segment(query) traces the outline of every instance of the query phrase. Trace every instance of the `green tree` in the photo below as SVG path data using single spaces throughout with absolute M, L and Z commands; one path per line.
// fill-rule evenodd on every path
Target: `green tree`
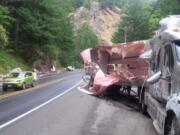
M 2 48 L 8 45 L 8 38 L 6 30 L 1 24 L 0 27 L 0 47 Z
M 77 32 L 75 40 L 76 45 L 81 49 L 83 50 L 91 47 L 96 47 L 99 43 L 98 39 L 96 35 L 88 25 L 83 25 Z
M 129 0 L 127 4 L 124 13 L 125 11 L 125 14 L 122 19 L 122 20 L 119 25 L 117 32 L 114 33 L 112 40 L 114 43 L 123 42 L 124 42 L 124 31 L 128 30 L 127 31 L 127 41 L 133 41 L 138 40 L 147 39 L 150 37 L 149 26 L 149 20 L 150 14 L 149 10 L 150 10 L 148 6 L 141 0 Z
M 99 2 L 101 8 L 107 8 L 107 7 L 111 8 L 115 6 L 121 7 L 125 6 L 123 5 L 128 1 L 126 0 L 95 0 Z M 92 0 L 72 0 L 73 6 L 76 8 L 78 8 L 82 6 L 89 7 L 90 2 L 94 1 Z
M 74 8 L 78 8 L 82 6 L 83 5 L 83 1 L 85 0 L 72 0 L 72 4 Z
M 94 32 L 89 26 L 85 25 L 83 25 L 76 33 L 74 43 L 76 48 L 74 52 L 75 56 L 74 59 L 75 57 L 74 61 L 75 63 L 73 64 L 79 67 L 80 67 L 82 63 L 79 61 L 81 61 L 80 54 L 82 51 L 88 48 L 98 47 L 97 46 L 99 45 L 99 41 L 98 38 Z
M 163 17 L 168 16 L 166 15 L 178 14 L 180 13 L 180 1 L 178 0 L 159 0 L 160 4 L 160 6 L 161 12 Z
M 90 0 L 84 0 L 83 2 L 83 6 L 87 8 L 91 7 L 90 6 Z
M 19 23 L 18 36 L 19 37 L 15 47 L 17 52 L 19 53 L 27 59 L 28 57 L 28 60 L 32 60 L 37 57 L 39 52 L 46 53 L 50 57 L 56 61 L 57 61 L 57 58 L 61 64 L 62 64 L 66 63 L 63 61 L 68 61 L 68 56 L 64 55 L 63 58 L 61 53 L 65 53 L 64 54 L 73 48 L 72 43 L 73 45 L 73 27 L 71 23 L 71 21 L 68 15 L 72 10 L 72 6 L 70 1 L 66 0 L 67 1 L 59 0 L 27 0 L 29 1 L 24 1 L 22 5 L 17 9 L 17 23 Z
M 101 8 L 108 8 L 106 7 L 113 8 L 115 6 L 117 6 L 121 8 L 125 5 L 126 2 L 127 4 L 127 0 L 99 0 L 99 1 Z
M 0 47 L 4 47 L 8 45 L 9 40 L 8 33 L 10 29 L 12 26 L 12 24 L 14 20 L 10 15 L 10 13 L 8 7 L 3 5 L 0 5 Z
M 176 14 L 175 15 L 180 13 L 180 1 L 178 0 L 156 0 L 158 1 L 153 1 L 153 4 L 150 6 L 155 10 L 152 13 L 152 14 L 149 20 L 149 26 L 151 34 L 151 35 L 155 34 L 153 33 L 156 29 L 157 31 L 157 29 L 159 25 L 159 21 L 163 18 L 169 16 L 167 15 L 172 15 Z
M 151 33 L 151 35 L 154 35 L 154 31 L 158 29 L 160 20 L 163 18 L 161 14 L 160 10 L 158 10 L 154 11 L 154 12 L 151 16 L 149 20 L 149 29 Z
M 6 29 L 10 29 L 8 28 L 12 27 L 12 22 L 13 24 L 14 20 L 10 15 L 10 12 L 7 6 L 1 5 L 0 6 L 0 24 Z

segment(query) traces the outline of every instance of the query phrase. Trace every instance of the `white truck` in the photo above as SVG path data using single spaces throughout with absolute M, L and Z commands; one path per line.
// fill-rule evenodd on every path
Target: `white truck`
M 160 22 L 160 27 L 156 36 L 150 41 L 152 50 L 151 68 L 150 67 L 149 77 L 146 81 L 146 88 L 145 86 L 142 93 L 141 91 L 140 100 L 141 108 L 143 112 L 147 111 L 150 116 L 153 120 L 153 124 L 160 135 L 180 135 L 180 16 L 175 15 L 162 19 Z
M 102 46 L 95 48 L 91 48 L 84 50 L 81 54 L 84 64 L 85 73 L 91 76 L 89 83 L 90 84 L 81 89 L 90 94 L 96 95 L 98 96 L 110 90 L 113 92 L 117 90 L 121 92 L 127 92 L 129 96 L 132 90 L 132 86 L 137 88 L 137 95 L 139 102 L 140 110 L 144 113 L 148 113 L 153 120 L 153 124 L 160 135 L 180 135 L 180 16 L 174 15 L 163 19 L 160 23 L 160 27 L 156 35 L 153 39 L 146 41 L 139 41 L 122 44 L 118 44 L 111 46 Z

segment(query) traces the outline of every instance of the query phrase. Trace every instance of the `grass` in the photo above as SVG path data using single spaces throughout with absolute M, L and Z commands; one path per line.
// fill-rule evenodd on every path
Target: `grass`
M 9 52 L 5 50 L 0 50 L 0 73 L 3 73 L 4 74 L 15 68 L 20 68 L 24 70 L 25 70 L 29 69 L 28 65 L 23 59 L 16 55 L 11 52 Z

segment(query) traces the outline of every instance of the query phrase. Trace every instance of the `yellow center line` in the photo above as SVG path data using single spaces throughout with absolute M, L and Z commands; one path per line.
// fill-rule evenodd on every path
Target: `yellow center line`
M 57 80 L 56 80 L 41 84 L 38 85 L 32 88 L 29 88 L 24 90 L 11 92 L 5 93 L 2 95 L 0 95 L 0 100 L 1 100 L 14 96 L 29 92 L 36 90 L 41 90 L 38 88 L 42 88 L 47 86 L 50 85 L 54 84 L 61 81 L 66 78 L 68 77 L 65 77 Z

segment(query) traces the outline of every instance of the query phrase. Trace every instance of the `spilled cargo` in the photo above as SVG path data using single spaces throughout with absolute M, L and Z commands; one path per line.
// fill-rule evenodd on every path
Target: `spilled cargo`
M 136 41 L 138 42 L 134 42 L 118 44 L 110 46 L 106 45 L 107 46 L 100 46 L 96 48 L 92 48 L 84 50 L 81 54 L 82 58 L 84 62 L 84 68 L 86 75 L 90 75 L 90 78 L 88 86 L 86 86 L 86 90 L 90 91 L 94 95 L 98 95 L 102 94 L 106 91 L 108 87 L 115 86 L 123 87 L 124 86 L 128 87 L 129 86 L 134 86 L 141 87 L 144 81 L 147 77 L 150 66 L 148 57 L 149 58 L 151 54 L 151 53 L 147 54 L 150 52 L 150 48 L 151 48 L 148 42 L 149 41 Z

